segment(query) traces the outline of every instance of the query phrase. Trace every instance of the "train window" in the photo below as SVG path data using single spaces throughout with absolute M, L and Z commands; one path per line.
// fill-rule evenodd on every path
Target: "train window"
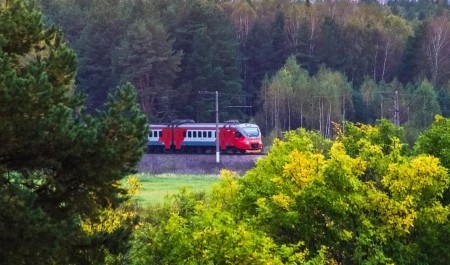
M 192 136 L 192 135 L 191 131 L 188 131 L 188 138 L 191 138 Z
M 239 132 L 236 132 L 235 134 L 236 138 L 239 138 L 243 135 Z
M 158 132 L 157 131 L 153 131 L 153 137 L 157 137 Z
M 186 131 L 183 131 L 183 137 L 186 138 Z
M 193 131 L 193 137 L 196 138 L 197 138 L 197 131 Z
M 203 138 L 206 138 L 207 136 L 207 132 L 205 131 L 203 131 Z
M 211 138 L 212 134 L 212 132 L 210 130 L 208 133 L 208 138 Z
M 162 131 L 159 131 L 159 137 L 162 137 Z

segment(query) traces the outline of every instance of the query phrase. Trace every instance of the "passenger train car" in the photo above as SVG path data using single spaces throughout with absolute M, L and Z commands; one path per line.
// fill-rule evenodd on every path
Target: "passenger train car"
M 214 153 L 216 149 L 216 123 L 196 123 L 192 120 L 177 120 L 167 124 L 149 124 L 149 133 L 147 147 L 149 153 L 159 153 L 172 151 L 186 153 Z M 223 123 L 219 123 L 219 133 L 220 151 L 224 153 L 260 153 L 263 149 L 263 144 L 261 138 L 261 133 L 257 125 L 248 123 L 240 123 L 237 121 L 234 120 Z

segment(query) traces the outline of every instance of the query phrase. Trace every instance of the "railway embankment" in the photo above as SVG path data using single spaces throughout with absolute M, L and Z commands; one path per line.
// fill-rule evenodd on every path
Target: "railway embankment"
M 256 160 L 264 156 L 261 155 L 220 155 L 220 162 L 217 164 L 215 154 L 201 155 L 175 154 L 145 154 L 139 164 L 138 169 L 140 173 L 161 174 L 165 173 L 186 174 L 219 174 L 220 170 L 225 169 L 234 171 L 241 175 L 255 166 Z

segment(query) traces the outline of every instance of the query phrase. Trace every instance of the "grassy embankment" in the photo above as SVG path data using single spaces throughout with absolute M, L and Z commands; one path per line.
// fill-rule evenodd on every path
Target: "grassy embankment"
M 178 193 L 180 189 L 185 187 L 195 191 L 210 191 L 212 184 L 218 182 L 221 178 L 217 175 L 187 175 L 165 174 L 160 175 L 140 174 L 137 176 L 142 187 L 139 192 L 135 197 L 138 202 L 142 205 L 157 203 L 162 203 L 167 196 Z

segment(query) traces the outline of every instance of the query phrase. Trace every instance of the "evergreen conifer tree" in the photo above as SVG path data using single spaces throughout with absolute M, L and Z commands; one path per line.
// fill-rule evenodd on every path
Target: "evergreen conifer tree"
M 207 91 L 211 92 L 218 91 L 221 96 L 219 102 L 220 120 L 237 119 L 244 117 L 242 109 L 225 107 L 242 105 L 242 81 L 240 75 L 240 66 L 238 58 L 238 43 L 230 23 L 214 4 L 195 0 L 182 24 L 174 33 L 175 40 L 173 49 L 182 51 L 184 56 L 181 62 L 181 71 L 175 83 L 176 91 L 180 96 L 176 98 L 174 105 L 179 117 L 188 118 L 193 118 L 197 121 L 212 122 L 215 118 L 214 113 L 208 110 L 214 109 L 214 100 L 211 96 L 199 95 L 198 91 Z
M 0 264 L 74 264 L 93 243 L 92 237 L 88 238 L 81 228 L 80 221 L 85 218 L 94 218 L 103 208 L 119 206 L 124 191 L 116 182 L 133 171 L 143 152 L 146 139 L 146 120 L 136 104 L 134 88 L 130 85 L 117 88 L 109 98 L 104 111 L 91 115 L 86 114 L 82 96 L 75 94 L 74 85 L 76 62 L 74 53 L 63 43 L 61 34 L 57 29 L 44 27 L 41 13 L 30 0 L 0 1 L 0 246 Z M 113 237 L 95 235 L 102 248 L 111 248 L 109 252 L 120 251 L 122 243 L 116 244 Z M 97 264 L 102 263 L 102 256 L 85 259 Z

